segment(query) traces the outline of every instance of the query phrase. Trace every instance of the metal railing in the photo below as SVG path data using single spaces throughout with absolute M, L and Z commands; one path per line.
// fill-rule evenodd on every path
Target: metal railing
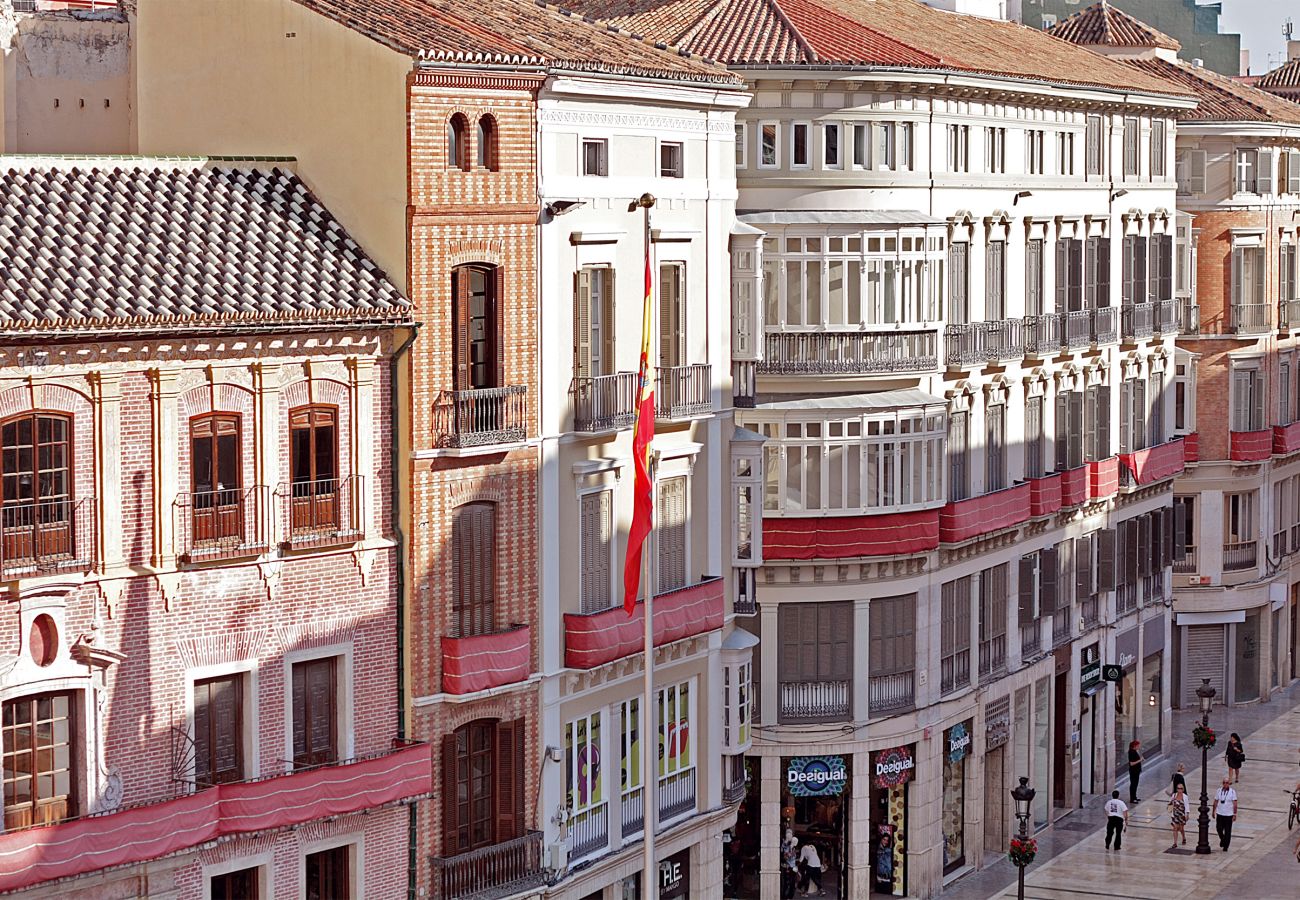
M 1225 571 L 1237 571 L 1254 568 L 1257 564 L 1257 541 L 1247 541 L 1245 542 L 1225 542 L 1223 549 L 1223 567 Z
M 1178 559 L 1176 554 L 1172 564 L 1173 572 L 1182 574 L 1195 573 L 1197 570 L 1197 549 L 1195 545 L 1186 545 L 1182 560 Z
M 622 835 L 625 839 L 644 830 L 644 791 L 639 785 L 621 795 L 621 811 Z
M 968 647 L 941 658 L 941 693 L 947 693 L 969 685 L 970 681 L 970 652 Z
M 999 320 L 947 325 L 945 331 L 945 361 L 948 366 L 964 367 L 979 364 L 1017 359 L 1024 355 L 1022 321 L 1018 319 Z
M 1200 316 L 1199 305 L 1192 302 L 1190 297 L 1178 298 L 1178 325 L 1180 334 L 1189 335 L 1199 334 L 1200 328 Z
M 1042 646 L 1041 629 L 1038 620 L 1030 624 L 1021 626 L 1020 630 L 1021 646 L 1021 658 L 1024 659 L 1041 652 Z
M 1118 317 L 1116 308 L 1108 306 L 1090 311 L 1091 328 L 1090 343 L 1099 344 L 1114 343 L 1118 337 Z
M 364 491 L 364 480 L 362 476 L 349 476 L 342 479 L 329 478 L 311 481 L 283 482 L 278 485 L 275 494 L 281 513 L 281 525 L 285 543 L 296 546 L 335 542 L 360 537 L 359 503 Z
M 1086 631 L 1096 627 L 1100 621 L 1100 598 L 1096 595 L 1091 595 L 1083 600 L 1080 604 L 1080 616 L 1083 630 Z
M 915 698 L 915 680 L 913 671 L 869 676 L 869 714 L 873 717 L 888 713 L 907 710 L 913 707 Z
M 1006 633 L 993 636 L 981 642 L 979 653 L 979 673 L 981 677 L 1003 672 L 1006 665 Z
M 746 784 L 745 757 L 740 755 L 732 755 L 724 757 L 724 781 L 722 791 L 723 802 L 729 804 L 739 803 L 745 796 Z
M 1117 585 L 1115 594 L 1116 598 L 1116 608 L 1117 614 L 1124 614 L 1132 611 L 1137 608 L 1139 596 L 1139 586 L 1138 581 L 1132 582 L 1122 582 Z
M 1067 605 L 1055 610 L 1052 617 L 1052 640 L 1054 648 L 1070 641 L 1073 631 L 1073 612 L 1071 606 Z
M 1155 315 L 1155 333 L 1162 336 L 1176 334 L 1179 322 L 1179 312 L 1177 301 L 1170 299 L 1157 301 Z
M 638 375 L 632 372 L 622 372 L 617 374 L 574 378 L 570 389 L 574 413 L 574 430 L 581 432 L 601 432 L 631 427 L 635 420 L 635 410 Z
M 693 767 L 658 778 L 658 822 L 661 823 L 696 809 L 696 771 Z
M 436 444 L 440 448 L 460 449 L 523 441 L 526 436 L 527 406 L 527 385 L 512 385 L 511 386 L 466 390 L 440 391 L 434 406 L 434 426 Z
M 1285 329 L 1300 328 L 1300 300 L 1283 300 L 1279 302 L 1279 327 Z
M 844 720 L 851 715 L 851 683 L 847 680 L 827 681 L 784 681 L 779 683 L 779 718 L 782 723 L 817 722 Z
M 765 337 L 765 357 L 756 367 L 761 374 L 788 375 L 813 374 L 881 374 L 924 371 L 938 368 L 938 350 L 937 331 L 932 328 L 882 332 L 798 332 L 768 333 Z
M 518 838 L 449 857 L 436 857 L 431 859 L 433 877 L 432 882 L 435 900 L 451 900 L 455 898 L 504 896 L 532 887 L 541 887 L 545 881 L 545 870 L 542 863 L 543 832 L 531 831 Z
M 1027 316 L 1022 321 L 1023 336 L 1021 342 L 1026 356 L 1039 356 L 1056 352 L 1062 347 L 1061 324 L 1060 316 L 1055 313 L 1035 316 Z
M 260 531 L 260 521 L 266 508 L 267 486 L 256 485 L 242 490 L 222 490 L 182 493 L 177 496 L 177 546 L 182 557 L 217 557 L 256 553 L 267 547 L 267 536 Z
M 569 855 L 571 860 L 576 860 L 607 847 L 609 842 L 608 815 L 608 804 L 603 802 L 595 806 L 576 813 L 571 813 L 569 821 Z
M 1062 323 L 1061 327 L 1062 335 L 1061 346 L 1066 349 L 1077 349 L 1085 347 L 1093 343 L 1092 334 L 1093 330 L 1092 313 L 1086 309 L 1061 313 Z
M 95 497 L 77 499 L 63 498 L 20 503 L 7 503 L 0 507 L 0 569 L 5 577 L 93 569 L 96 563 L 96 540 L 97 506 Z
M 1290 526 L 1291 550 L 1293 552 L 1300 551 L 1300 523 Z
M 659 369 L 656 372 L 655 396 L 656 416 L 661 419 L 678 419 L 709 414 L 712 410 L 711 393 L 711 364 L 693 364 Z
M 1142 577 L 1141 586 L 1141 600 L 1144 606 L 1164 601 L 1164 578 L 1163 571 L 1159 571 Z
M 1260 303 L 1244 304 L 1246 303 L 1231 305 L 1231 321 L 1235 332 L 1241 334 L 1254 334 L 1268 332 L 1269 326 L 1268 304 Z
M 1271 548 L 1272 556 L 1278 560 L 1290 554 L 1291 550 L 1289 536 L 1289 530 L 1285 527 L 1273 533 Z
M 1121 307 L 1121 319 L 1122 335 L 1125 340 L 1139 340 L 1152 337 L 1155 331 L 1155 303 L 1149 302 L 1130 304 Z

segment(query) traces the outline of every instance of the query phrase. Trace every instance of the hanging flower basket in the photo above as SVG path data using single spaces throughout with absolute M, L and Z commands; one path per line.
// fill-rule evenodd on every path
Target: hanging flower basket
M 1037 849 L 1036 839 L 1030 838 L 1013 837 L 1010 842 L 1009 859 L 1015 866 L 1023 868 L 1032 863 L 1036 855 Z
M 1203 725 L 1198 725 L 1194 727 L 1192 737 L 1194 746 L 1198 749 L 1211 749 L 1215 744 L 1217 739 L 1216 734 L 1213 730 Z

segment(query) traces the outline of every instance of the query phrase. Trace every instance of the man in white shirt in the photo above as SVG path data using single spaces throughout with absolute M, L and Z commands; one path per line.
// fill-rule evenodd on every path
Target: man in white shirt
M 1112 791 L 1111 799 L 1107 801 L 1104 807 L 1107 817 L 1106 836 L 1105 841 L 1107 851 L 1111 848 L 1112 836 L 1114 841 L 1114 847 L 1117 851 L 1121 849 L 1122 835 L 1127 826 L 1129 812 L 1128 807 L 1119 797 L 1119 790 Z
M 816 846 L 810 842 L 806 842 L 801 849 L 800 862 L 804 869 L 804 877 L 803 886 L 805 890 L 803 896 L 812 896 L 812 883 L 816 885 L 818 895 L 823 895 L 824 891 L 822 887 L 822 866 Z
M 1237 815 L 1238 797 L 1232 788 L 1230 778 L 1224 777 L 1221 787 L 1215 796 L 1215 806 L 1216 828 L 1220 843 L 1221 850 L 1227 851 L 1231 842 L 1232 828 Z

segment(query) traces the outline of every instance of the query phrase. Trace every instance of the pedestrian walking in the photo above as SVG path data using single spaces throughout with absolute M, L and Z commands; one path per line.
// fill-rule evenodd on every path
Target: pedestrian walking
M 1231 733 L 1225 751 L 1225 758 L 1229 771 L 1229 776 L 1234 783 L 1239 782 L 1241 766 L 1245 760 L 1245 751 L 1238 733 Z
M 1185 765 L 1179 762 L 1171 779 L 1171 785 L 1169 789 L 1170 796 L 1176 793 L 1180 785 L 1183 789 L 1186 792 L 1185 770 Z
M 1106 849 L 1110 850 L 1113 838 L 1115 851 L 1121 850 L 1122 835 L 1127 826 L 1129 813 L 1128 807 L 1119 797 L 1119 790 L 1114 790 L 1109 801 L 1104 806 L 1107 817 L 1106 835 L 1105 839 Z
M 822 866 L 817 847 L 811 842 L 806 842 L 802 847 L 799 860 L 803 875 L 802 881 L 803 897 L 813 896 L 812 884 L 816 885 L 817 895 L 821 897 L 825 893 L 822 886 Z
M 1221 850 L 1228 851 L 1231 842 L 1232 828 L 1237 815 L 1238 799 L 1229 777 L 1225 776 L 1222 781 L 1222 785 L 1215 798 L 1216 831 L 1219 837 Z
M 1129 786 L 1130 804 L 1135 805 L 1140 801 L 1137 795 L 1143 760 L 1140 751 L 1140 740 L 1134 740 L 1129 743 L 1128 758 Z
M 1186 844 L 1185 826 L 1190 817 L 1191 810 L 1188 796 L 1185 789 L 1185 784 L 1176 782 L 1173 795 L 1168 804 L 1171 820 L 1171 826 L 1173 834 L 1173 847 L 1177 847 L 1181 836 L 1181 844 Z

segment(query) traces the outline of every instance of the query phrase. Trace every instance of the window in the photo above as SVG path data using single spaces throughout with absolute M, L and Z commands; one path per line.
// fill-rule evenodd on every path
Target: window
M 444 856 L 451 856 L 514 839 L 522 835 L 524 818 L 525 720 L 521 718 L 510 721 L 479 718 L 442 737 L 442 759 L 444 810 Z
M 1166 138 L 1166 121 L 1162 119 L 1153 119 L 1151 125 L 1150 148 L 1150 174 L 1154 178 L 1166 176 L 1166 159 L 1167 155 Z
M 45 559 L 71 556 L 74 550 L 73 533 L 71 462 L 71 420 L 64 416 L 30 413 L 6 420 L 0 428 L 0 456 L 2 460 L 2 478 L 0 484 L 0 558 L 7 566 Z
M 1080 240 L 1066 239 L 1057 239 L 1055 248 L 1056 258 L 1055 309 L 1056 313 L 1080 311 L 1084 309 L 1083 278 L 1083 258 L 1084 242 Z
M 994 174 L 1001 174 L 1006 172 L 1006 129 L 999 127 L 987 127 L 985 131 L 985 158 L 986 172 Z
M 970 285 L 969 258 L 969 244 L 962 242 L 952 242 L 949 247 L 949 289 L 948 322 L 952 324 L 966 324 L 970 319 L 969 289 Z
M 290 410 L 291 532 L 297 534 L 321 531 L 337 531 L 340 526 L 337 408 L 332 406 L 308 406 Z
M 1254 568 L 1257 563 L 1257 547 L 1256 536 L 1258 528 L 1255 516 L 1255 494 L 1250 492 L 1224 494 L 1224 532 L 1223 565 L 1225 572 Z
M 1176 159 L 1175 172 L 1178 194 L 1200 195 L 1206 191 L 1206 178 L 1207 152 L 1202 150 L 1184 150 L 1179 152 Z
M 685 292 L 685 263 L 667 263 L 659 265 L 659 366 L 661 370 L 687 365 L 686 351 L 687 341 L 687 316 Z M 663 380 L 662 371 L 656 390 L 663 392 L 672 387 Z
M 1292 387 L 1292 358 L 1291 354 L 1279 355 L 1279 367 L 1277 417 L 1275 424 L 1284 425 L 1290 424 L 1293 420 L 1291 395 Z
M 1069 176 L 1075 174 L 1075 133 L 1062 131 L 1057 133 L 1056 145 L 1058 169 L 1058 175 Z
M 873 165 L 876 169 L 892 171 L 898 169 L 896 154 L 896 124 L 891 122 L 880 122 L 873 125 L 875 137 L 875 144 L 873 150 Z
M 778 150 L 779 144 L 779 124 L 775 122 L 762 122 L 758 131 L 759 148 L 759 168 L 776 168 L 779 164 Z
M 947 438 L 948 484 L 949 500 L 953 502 L 965 499 L 970 495 L 969 450 L 969 425 L 970 415 L 968 411 L 954 411 L 949 414 Z
M 252 867 L 213 876 L 210 880 L 210 900 L 261 900 L 260 868 Z
M 1026 139 L 1026 170 L 1029 175 L 1045 175 L 1045 134 L 1043 130 L 1030 129 L 1025 131 Z
M 1041 394 L 1026 398 L 1025 407 L 1025 445 L 1024 475 L 1026 479 L 1043 477 L 1045 470 L 1044 456 L 1045 434 L 1043 417 L 1044 413 L 1044 398 Z
M 447 128 L 447 167 L 456 169 L 469 170 L 468 122 L 464 114 L 456 113 L 450 117 Z
M 1194 563 L 1196 557 L 1195 546 L 1195 495 L 1175 496 L 1173 501 L 1174 517 L 1174 561 Z
M 452 293 L 454 389 L 460 391 L 476 390 L 504 386 L 504 353 L 501 345 L 502 313 L 499 301 L 501 270 L 493 266 L 465 265 L 452 269 Z
M 1146 383 L 1140 379 L 1127 379 L 1120 384 L 1120 453 L 1130 453 L 1143 449 L 1147 446 L 1146 420 Z
M 1186 434 L 1195 431 L 1195 373 L 1191 362 L 1178 362 L 1175 367 L 1174 392 L 1174 434 Z
M 588 139 L 582 139 L 582 175 L 587 176 L 608 176 L 608 141 L 604 139 Z
M 660 146 L 660 176 L 667 178 L 683 178 L 683 147 L 682 143 L 662 142 Z
M 613 269 L 604 267 L 584 267 L 575 273 L 574 353 L 574 373 L 576 378 L 591 378 L 615 373 L 615 294 Z
M 1123 122 L 1123 174 L 1127 177 L 1137 176 L 1139 171 L 1140 123 L 1136 117 L 1126 117 Z
M 687 479 L 685 475 L 658 479 L 655 524 L 655 534 L 657 549 L 657 562 L 655 586 L 656 593 L 662 593 L 684 587 L 687 582 Z
M 1111 242 L 1109 238 L 1100 236 L 1091 236 L 1085 240 L 1085 302 L 1088 309 L 1097 309 L 1110 307 L 1110 256 Z
M 1149 299 L 1154 302 L 1173 299 L 1173 271 L 1174 259 L 1172 234 L 1152 235 L 1149 242 L 1150 258 L 1148 270 Z
M 979 671 L 981 676 L 1001 671 L 1005 667 L 1008 585 L 1008 565 L 1004 564 L 980 571 L 979 582 Z
M 1084 424 L 1083 420 L 1084 396 L 1082 391 L 1059 391 L 1056 396 L 1055 421 L 1055 465 L 1058 472 L 1076 468 L 1084 464 Z
M 620 733 L 620 760 L 621 778 L 620 793 L 623 798 L 640 794 L 643 781 L 640 734 L 641 727 L 640 706 L 640 697 L 622 701 L 619 705 Z M 642 829 L 645 825 L 643 820 L 636 823 L 625 822 L 625 829 L 629 834 Z M 728 670 L 724 666 L 724 675 Z
M 338 761 L 337 692 L 337 657 L 325 657 L 312 660 L 294 663 L 292 667 L 292 724 L 293 762 L 296 768 L 328 764 Z
M 1165 414 L 1164 386 L 1165 376 L 1164 371 L 1152 371 L 1148 378 L 1147 400 L 1150 410 L 1148 423 L 1149 427 L 1148 445 L 1153 446 L 1164 443 L 1167 439 L 1165 427 Z
M 191 457 L 193 496 L 193 539 L 196 546 L 219 544 L 238 544 L 242 540 L 243 530 L 241 423 L 239 416 L 228 414 L 210 414 L 191 418 Z
M 1041 27 L 1044 31 L 1055 27 L 1058 21 L 1058 17 L 1053 14 L 1045 14 L 1047 13 L 1041 15 Z
M 1300 150 L 1279 151 L 1279 166 L 1278 193 L 1300 194 Z
M 825 168 L 834 169 L 842 168 L 841 145 L 840 139 L 841 135 L 841 123 L 824 123 L 823 128 L 823 164 Z
M 735 151 L 735 164 L 737 169 L 744 169 L 747 165 L 747 127 L 746 123 L 737 122 L 734 127 Z
M 591 613 L 611 608 L 613 597 L 611 567 L 613 528 L 612 523 L 612 490 L 602 490 L 582 495 L 580 502 L 580 521 L 581 585 L 580 608 L 582 613 Z
M 1 741 L 3 748 L 4 826 L 6 830 L 53 824 L 77 815 L 79 810 L 76 796 L 78 756 L 77 747 L 76 695 L 70 692 L 42 694 L 10 700 L 3 704 Z
M 1000 321 L 1006 317 L 1006 264 L 1005 241 L 990 241 L 986 246 L 986 260 L 985 321 Z
M 306 890 L 306 900 L 349 900 L 353 895 L 350 879 L 350 864 L 351 848 L 345 845 L 309 854 L 304 859 Z
M 782 721 L 843 720 L 851 715 L 851 695 L 853 679 L 853 604 L 849 602 L 780 604 L 778 611 L 778 672 L 780 699 L 778 711 Z
M 601 760 L 603 749 L 601 737 L 601 713 L 597 711 L 565 724 L 565 756 L 566 794 L 571 834 L 590 830 L 592 821 L 602 814 L 605 804 Z
M 1102 120 L 1101 115 L 1088 115 L 1086 121 L 1085 141 L 1086 145 L 1086 175 L 1099 175 L 1104 174 Z
M 810 124 L 805 122 L 797 122 L 792 124 L 791 137 L 791 169 L 806 168 L 810 167 L 810 152 L 809 148 L 810 134 Z
M 1259 161 L 1259 151 L 1254 149 L 1241 149 L 1236 152 L 1236 176 L 1235 183 L 1237 192 L 1246 193 L 1256 193 L 1258 189 Z
M 898 160 L 897 169 L 910 171 L 914 168 L 913 149 L 913 123 L 902 123 L 897 126 L 898 142 Z
M 989 492 L 1002 490 L 1007 486 L 1005 404 L 994 404 L 986 407 L 985 414 L 986 421 L 985 470 L 985 491 Z
M 495 602 L 496 554 L 495 535 L 496 503 L 477 501 L 464 504 L 455 509 L 452 526 L 453 607 L 452 634 L 459 637 L 487 634 L 495 631 Z
M 1044 313 L 1043 298 L 1044 266 L 1043 268 L 1044 240 L 1040 239 L 1030 239 L 1026 245 L 1026 275 L 1025 298 L 1025 314 L 1029 316 L 1038 316 Z
M 913 705 L 916 646 L 915 621 L 916 594 L 871 599 L 869 606 L 869 626 L 870 644 L 868 654 L 870 669 L 869 690 L 869 714 L 874 717 L 884 713 L 905 710 Z
M 1300 279 L 1298 275 L 1300 271 L 1297 266 L 1297 245 L 1293 243 L 1285 243 L 1280 246 L 1279 257 L 1279 272 L 1280 300 L 1285 303 L 1300 300 Z M 1291 328 L 1300 326 L 1300 322 L 1292 318 L 1288 323 Z
M 1098 461 L 1111 456 L 1110 424 L 1110 390 L 1108 385 L 1092 385 L 1084 390 L 1084 451 L 1086 461 Z
M 969 126 L 950 124 L 947 128 L 947 152 L 948 170 L 952 173 L 969 173 Z
M 870 138 L 870 124 L 857 124 L 852 126 L 852 163 L 855 168 L 863 169 L 870 166 L 869 154 Z
M 970 682 L 971 593 L 971 577 L 967 576 L 944 583 L 941 589 L 942 616 L 941 621 L 941 693 L 947 693 L 968 686 Z
M 1127 235 L 1123 238 L 1122 251 L 1122 303 L 1126 306 L 1147 303 L 1148 273 L 1147 258 L 1148 242 L 1145 236 Z
M 1267 329 L 1269 319 L 1265 301 L 1266 265 L 1263 246 L 1238 246 L 1232 250 L 1232 288 L 1233 324 L 1239 332 L 1259 332 Z
M 478 166 L 493 171 L 497 171 L 499 167 L 499 156 L 497 142 L 497 129 L 495 117 L 488 115 L 484 115 L 479 118 L 477 126 L 476 145 L 476 161 Z
M 657 693 L 657 720 L 659 756 L 659 776 L 661 785 L 693 775 L 694 763 L 691 739 L 690 682 L 684 682 L 676 685 L 660 689 Z M 665 798 L 661 802 L 661 809 L 665 804 Z
M 243 674 L 233 674 L 194 682 L 194 725 L 195 783 L 201 787 L 238 781 L 244 779 L 243 698 Z
M 1260 368 L 1256 365 L 1240 365 L 1232 368 L 1231 385 L 1231 430 L 1241 432 L 1264 430 L 1264 387 Z

